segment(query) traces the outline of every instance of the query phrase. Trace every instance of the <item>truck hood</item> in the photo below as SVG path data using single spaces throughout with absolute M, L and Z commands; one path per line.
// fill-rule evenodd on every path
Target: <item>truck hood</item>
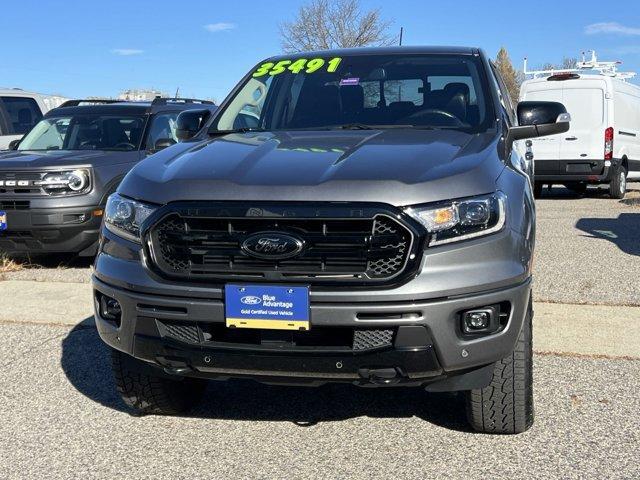
M 140 156 L 140 151 L 107 151 L 85 150 L 80 151 L 58 150 L 51 150 L 47 151 L 16 151 L 0 152 L 0 170 L 6 170 L 32 168 L 66 167 L 73 166 L 98 166 L 110 164 L 128 163 L 138 161 Z
M 475 195 L 494 191 L 496 179 L 504 167 L 497 157 L 497 139 L 495 134 L 471 134 L 450 130 L 427 130 L 390 129 L 386 130 L 330 131 L 303 131 L 231 134 L 198 143 L 188 142 L 172 146 L 142 161 L 125 177 L 118 190 L 121 194 L 144 201 L 161 204 L 182 200 L 310 201 L 344 201 L 379 202 L 400 206 Z

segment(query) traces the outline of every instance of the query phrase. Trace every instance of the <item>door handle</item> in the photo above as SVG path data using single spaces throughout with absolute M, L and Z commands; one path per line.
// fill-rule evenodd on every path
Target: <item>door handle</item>
M 566 137 L 565 140 L 572 141 L 578 140 L 577 139 L 577 137 L 573 136 L 569 137 Z

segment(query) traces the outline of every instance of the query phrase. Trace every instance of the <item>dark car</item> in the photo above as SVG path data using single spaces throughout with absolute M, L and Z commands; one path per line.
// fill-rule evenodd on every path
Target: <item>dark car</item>
M 157 98 L 151 102 L 121 102 L 106 100 L 69 101 L 49 112 L 19 141 L 13 141 L 12 151 L 0 153 L 0 252 L 32 254 L 56 252 L 66 252 L 89 256 L 96 254 L 99 229 L 107 197 L 114 192 L 125 174 L 143 158 L 176 142 L 176 118 L 182 111 L 194 109 L 204 117 L 216 108 L 211 101 Z
M 569 117 L 561 103 L 525 102 L 513 108 L 499 74 L 480 49 L 401 47 L 310 52 L 267 59 L 252 69 L 193 140 L 175 145 L 136 165 L 109 199 L 93 279 L 96 324 L 101 338 L 111 347 L 116 386 L 127 404 L 141 413 L 178 413 L 193 405 L 204 390 L 204 379 L 248 378 L 269 383 L 317 386 L 331 381 L 366 386 L 420 386 L 432 392 L 465 391 L 471 425 L 482 432 L 524 432 L 533 422 L 531 300 L 535 216 L 531 182 L 514 142 L 568 130 Z M 187 111 L 178 122 L 190 123 Z

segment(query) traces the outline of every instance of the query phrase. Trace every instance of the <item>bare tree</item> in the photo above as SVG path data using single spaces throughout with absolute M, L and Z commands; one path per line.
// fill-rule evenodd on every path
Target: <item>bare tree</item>
M 388 31 L 393 21 L 383 19 L 379 9 L 363 11 L 359 0 L 312 0 L 299 8 L 296 18 L 290 22 L 285 22 L 280 25 L 281 44 L 284 52 L 293 52 L 366 46 L 383 46 L 395 43 L 396 37 L 390 35 Z
M 503 80 L 508 91 L 509 96 L 514 104 L 517 103 L 523 76 L 516 71 L 512 64 L 507 51 L 503 46 L 499 51 L 496 58 L 495 65 Z
M 572 57 L 564 57 L 561 66 L 562 69 L 567 69 L 567 70 L 571 69 L 575 69 L 577 67 L 578 61 L 576 58 Z
M 550 62 L 544 63 L 541 70 L 559 70 L 557 71 L 574 69 L 577 67 L 578 61 L 575 57 L 564 57 L 560 64 L 555 64 Z

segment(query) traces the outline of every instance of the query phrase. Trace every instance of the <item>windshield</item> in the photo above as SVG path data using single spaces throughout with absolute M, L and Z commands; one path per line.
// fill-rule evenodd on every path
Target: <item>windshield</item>
M 81 115 L 50 117 L 42 120 L 22 139 L 17 150 L 119 150 L 124 151 L 135 150 L 139 148 L 145 121 L 145 116 L 128 116 L 94 115 Z
M 473 132 L 483 131 L 492 126 L 494 116 L 480 57 L 467 55 L 421 54 L 397 55 L 366 55 L 285 60 L 258 65 L 250 77 L 218 117 L 212 129 L 222 131 L 242 129 L 277 130 L 350 128 L 450 128 Z

